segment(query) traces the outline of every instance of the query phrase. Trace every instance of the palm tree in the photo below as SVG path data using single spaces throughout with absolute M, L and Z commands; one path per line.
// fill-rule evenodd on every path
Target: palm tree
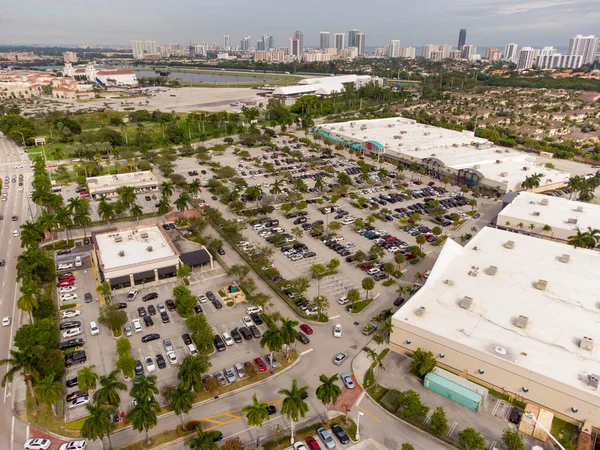
M 122 186 L 117 189 L 117 193 L 119 197 L 125 208 L 129 208 L 135 199 L 136 197 L 136 192 L 134 186 Z
M 197 180 L 193 180 L 190 184 L 189 182 L 187 189 L 188 189 L 188 193 L 193 196 L 201 192 L 201 183 Z
M 186 427 L 184 421 L 184 414 L 188 414 L 193 406 L 196 394 L 188 388 L 188 385 L 184 383 L 180 383 L 173 389 L 169 390 L 167 395 L 165 395 L 165 399 L 176 414 L 180 416 L 183 431 L 186 431 Z
M 299 324 L 299 322 L 288 318 L 284 318 L 281 322 L 280 334 L 283 342 L 286 346 L 286 359 L 288 356 L 289 346 L 296 342 L 299 334 L 296 328 Z
M 270 191 L 273 195 L 280 195 L 282 192 L 282 181 L 278 179 L 275 179 L 273 183 L 272 187 Z
M 301 397 L 308 389 L 307 385 L 298 389 L 297 380 L 292 380 L 292 386 L 291 390 L 285 389 L 281 389 L 277 392 L 285 397 L 282 404 L 281 413 L 286 416 L 291 423 L 291 443 L 294 444 L 294 422 L 298 421 L 300 417 L 304 417 L 309 408 L 305 401 Z
M 85 209 L 86 210 L 76 211 L 73 220 L 75 224 L 76 225 L 82 227 L 84 231 L 84 238 L 86 235 L 86 228 L 91 224 L 91 220 L 89 216 L 89 212 Z
M 44 238 L 44 233 L 39 223 L 27 221 L 21 225 L 21 236 L 20 238 L 22 246 L 29 249 L 36 248 L 38 247 L 40 243 Z
M 59 225 L 56 219 L 56 215 L 48 212 L 42 215 L 38 220 L 39 225 L 41 230 L 45 232 L 49 232 L 53 245 L 55 242 L 53 230 Z
M 162 197 L 168 200 L 173 194 L 173 183 L 171 182 L 163 182 L 160 187 Z
M 196 392 L 200 392 L 203 389 L 201 380 L 202 374 L 207 372 L 211 368 L 211 364 L 207 356 L 202 355 L 192 356 L 190 355 L 185 357 L 181 366 L 179 369 L 177 376 L 179 380 L 189 386 L 193 387 Z
M 376 373 L 380 370 L 385 370 L 382 360 L 377 352 L 370 348 L 366 347 L 367 357 L 371 360 L 372 364 L 370 368 L 374 371 L 375 385 L 375 391 L 379 390 L 378 389 L 378 385 Z
M 265 420 L 269 419 L 269 414 L 267 410 L 268 404 L 260 401 L 257 398 L 256 393 L 254 393 L 253 398 L 253 405 L 248 405 L 242 408 L 242 412 L 246 413 L 247 422 L 249 426 L 255 426 L 261 428 Z M 256 446 L 259 447 L 260 445 L 260 432 L 261 431 L 257 430 L 257 441 Z
M 69 228 L 72 224 L 71 213 L 68 207 L 61 207 L 56 210 L 55 214 L 56 220 L 60 227 L 64 228 L 68 239 L 70 234 L 68 234 Z
M 61 400 L 63 389 L 62 382 L 55 379 L 54 373 L 51 373 L 38 382 L 36 388 L 36 396 L 40 403 L 51 406 L 54 416 L 58 417 L 56 403 Z
M 143 214 L 143 209 L 140 205 L 136 204 L 130 209 L 130 210 L 132 217 L 136 219 L 138 227 L 139 227 L 139 219 Z
M 77 384 L 80 389 L 84 391 L 88 391 L 96 389 L 97 384 L 99 377 L 93 370 L 95 367 L 95 365 L 90 365 L 92 366 L 85 367 L 79 370 L 77 374 Z
M 315 180 L 314 188 L 316 189 L 320 192 L 322 192 L 324 185 L 322 178 L 323 177 L 316 177 Z
M 158 210 L 158 214 L 160 215 L 164 215 L 168 213 L 171 209 L 169 202 L 167 198 L 163 197 L 159 202 Z
M 257 204 L 257 209 L 259 203 L 260 197 L 262 193 L 262 189 L 260 186 L 256 185 L 255 186 L 251 186 L 246 189 L 246 193 L 250 198 L 251 199 L 256 200 Z
M 542 229 L 542 232 L 547 233 L 551 233 L 552 231 L 552 227 L 550 225 L 546 224 Z
M 151 397 L 155 394 L 158 394 L 158 388 L 156 387 L 156 383 L 157 377 L 153 375 L 153 376 L 142 376 L 136 376 L 133 381 L 133 386 L 130 392 L 131 396 L 138 400 Z
M 67 206 L 72 214 L 81 209 L 83 204 L 83 199 L 79 197 L 71 197 L 73 198 L 69 198 L 68 202 L 68 206 Z
M 598 244 L 600 241 L 600 229 L 592 229 L 589 225 L 586 233 L 594 240 L 595 244 Z
M 594 238 L 587 232 L 583 232 L 578 228 L 575 235 L 568 237 L 568 244 L 576 248 L 593 248 L 596 246 L 596 242 Z
M 99 405 L 95 403 L 88 403 L 86 406 L 89 415 L 82 425 L 80 433 L 83 438 L 90 440 L 102 439 L 104 436 L 108 436 L 110 449 L 112 449 L 112 444 L 110 439 L 110 435 L 115 426 L 110 417 L 116 410 L 114 407 L 110 406 Z
M 35 365 L 34 361 L 36 357 L 36 346 L 22 351 L 10 350 L 10 357 L 6 359 L 0 360 L 0 365 L 8 364 L 9 368 L 4 376 L 2 380 L 2 387 L 5 387 L 7 381 L 12 382 L 15 374 L 21 373 L 23 376 L 28 387 L 30 394 L 34 400 L 34 404 L 37 408 L 37 399 L 34 394 L 33 385 L 32 380 L 37 381 L 39 380 L 39 373 Z
M 221 434 L 217 431 L 203 431 L 200 425 L 198 425 L 196 430 L 198 435 L 185 442 L 185 445 L 190 447 L 193 450 L 219 450 L 219 445 L 215 441 Z
M 187 209 L 189 204 L 191 203 L 191 199 L 188 193 L 182 192 L 178 198 L 176 199 L 174 203 L 176 207 L 179 211 L 183 211 Z
M 39 297 L 41 292 L 38 287 L 38 283 L 30 277 L 26 277 L 23 281 L 20 291 L 22 295 L 17 302 L 17 307 L 21 310 L 29 313 L 32 324 L 34 321 L 32 314 L 32 310 L 39 308 Z
M 318 378 L 322 384 L 316 389 L 316 396 L 325 406 L 324 418 L 326 419 L 327 415 L 327 410 L 330 405 L 335 403 L 341 394 L 341 390 L 337 383 L 339 379 L 338 375 L 335 374 L 328 378 L 324 373 Z
M 263 333 L 260 344 L 263 349 L 266 345 L 270 352 L 271 361 L 273 361 L 273 353 L 281 350 L 284 343 L 281 331 L 280 329 L 275 327 L 275 329 L 269 329 Z
M 135 407 L 131 410 L 127 416 L 127 421 L 131 423 L 133 429 L 140 432 L 144 430 L 146 438 L 146 442 L 149 446 L 151 443 L 148 434 L 149 429 L 157 425 L 157 415 L 160 411 L 160 406 L 154 398 L 146 396 L 142 398 L 136 398 L 137 403 Z
M 127 389 L 126 385 L 118 380 L 117 375 L 118 377 L 119 370 L 115 369 L 105 376 L 100 376 L 99 379 L 100 388 L 95 392 L 93 397 L 95 402 L 99 404 L 109 404 L 114 406 L 118 406 L 120 402 L 120 397 L 118 393 L 119 390 L 124 391 Z M 134 384 L 135 386 L 135 379 Z

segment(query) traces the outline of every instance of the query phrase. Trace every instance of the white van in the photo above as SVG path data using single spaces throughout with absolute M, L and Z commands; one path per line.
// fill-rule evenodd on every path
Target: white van
M 134 330 L 134 332 L 142 332 L 143 330 L 140 319 L 133 319 L 132 322 L 132 326 Z
M 76 256 L 75 259 L 75 267 L 81 267 L 82 265 L 82 261 L 80 256 Z
M 98 335 L 100 334 L 100 330 L 98 326 L 95 321 L 91 321 L 89 324 L 90 330 L 92 336 Z
M 196 346 L 192 343 L 187 345 L 188 350 L 191 355 L 194 356 L 198 355 L 198 352 Z

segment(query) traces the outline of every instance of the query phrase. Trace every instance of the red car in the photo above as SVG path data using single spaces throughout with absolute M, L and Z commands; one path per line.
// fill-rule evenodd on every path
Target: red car
M 254 362 L 256 363 L 260 372 L 265 372 L 267 369 L 267 367 L 262 358 L 255 358 Z
M 416 254 L 415 256 L 414 254 L 410 252 L 405 255 L 405 260 L 408 261 L 416 258 Z
M 61 281 L 55 286 L 59 287 L 63 287 L 72 286 L 75 284 L 73 280 L 69 280 L 71 281 Z
M 301 324 L 303 325 L 300 325 L 300 329 L 306 334 L 309 335 L 313 334 L 313 330 L 312 329 L 309 325 L 305 324 Z
M 315 438 L 311 436 L 310 436 L 305 439 L 306 444 L 307 444 L 309 449 L 312 450 L 321 450 L 321 448 Z
M 58 282 L 73 281 L 75 280 L 75 276 L 71 274 L 71 275 L 66 276 L 58 278 Z
M 361 267 L 361 269 L 364 271 L 366 271 L 371 269 L 375 266 L 372 264 L 366 264 Z

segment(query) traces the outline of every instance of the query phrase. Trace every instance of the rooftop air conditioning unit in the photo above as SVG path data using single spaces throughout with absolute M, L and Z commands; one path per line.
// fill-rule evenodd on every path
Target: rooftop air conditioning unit
M 545 198 L 540 201 L 541 206 L 542 205 L 547 206 L 549 204 L 549 200 L 546 198 Z
M 527 316 L 520 315 L 516 318 L 515 325 L 518 327 L 524 329 L 526 328 L 528 321 L 529 320 Z
M 475 165 L 474 164 L 473 169 L 479 169 L 480 167 L 480 165 Z
M 500 175 L 502 177 L 506 177 L 508 176 L 508 172 L 501 172 Z
M 454 284 L 454 282 L 452 280 L 448 279 L 443 281 L 445 282 L 444 283 L 450 286 L 453 286 Z
M 123 257 L 125 256 L 125 252 L 122 250 L 118 252 L 118 256 Z
M 504 244 L 504 246 L 505 248 L 510 249 L 514 249 L 515 243 L 514 241 L 510 240 Z
M 498 268 L 495 266 L 492 265 L 485 269 L 485 273 L 491 276 L 495 276 L 497 272 Z
M 152 246 L 148 246 L 147 248 L 146 246 L 146 250 L 149 252 L 152 252 L 153 251 L 153 247 Z
M 463 309 L 467 310 L 472 306 L 473 300 L 471 297 L 467 296 L 464 296 L 459 302 L 459 306 Z
M 527 165 L 526 167 L 525 165 L 522 169 L 522 170 L 527 171 L 528 169 Z
M 577 212 L 583 212 L 583 207 L 581 206 L 577 206 L 575 210 Z
M 572 224 L 577 224 L 578 220 L 575 218 L 569 218 L 567 221 L 567 223 Z
M 502 160 L 496 160 L 496 162 L 495 160 L 496 164 L 501 164 L 502 162 Z
M 534 282 L 534 286 L 536 289 L 544 291 L 546 289 L 548 282 L 545 280 L 539 279 L 535 284 Z
M 568 263 L 570 260 L 570 255 L 566 254 L 562 254 L 559 258 L 559 261 L 563 263 Z
M 531 214 L 534 216 L 538 217 L 540 216 L 540 212 L 539 211 L 535 211 Z
M 148 233 L 146 232 L 142 232 L 141 235 L 142 238 L 147 239 L 148 237 Z
M 594 346 L 593 341 L 593 339 L 589 337 L 583 336 L 579 344 L 579 347 L 584 350 L 591 351 L 592 351 Z
M 426 312 L 426 308 L 422 306 L 415 311 L 415 315 L 419 317 L 422 317 L 425 313 Z
M 504 152 L 500 149 L 496 150 L 496 153 L 502 153 Z
M 115 242 L 118 243 L 122 242 L 122 237 L 120 235 L 116 235 L 114 239 Z
M 587 379 L 588 377 L 588 385 L 594 388 L 598 388 L 600 381 L 600 375 L 594 374 L 588 374 Z
M 504 153 L 509 153 L 510 152 L 507 148 L 506 150 L 505 148 Z

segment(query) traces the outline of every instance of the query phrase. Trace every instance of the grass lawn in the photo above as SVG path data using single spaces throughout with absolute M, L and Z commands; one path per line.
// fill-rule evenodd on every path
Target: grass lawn
M 360 301 L 354 303 L 354 304 L 347 307 L 347 311 L 352 313 L 355 314 L 362 312 L 365 308 L 373 302 L 372 298 L 369 299 Z
M 180 437 L 175 430 L 168 430 L 164 432 L 156 435 L 150 435 L 151 442 L 151 446 L 146 446 L 146 439 L 142 440 L 121 448 L 123 450 L 140 450 L 157 447 L 163 444 L 174 440 Z
M 51 406 L 41 405 L 36 409 L 33 408 L 33 400 L 27 389 L 26 404 L 27 422 L 35 426 L 67 437 L 76 438 L 80 437 L 79 432 L 68 428 L 63 420 L 64 412 L 64 405 L 62 401 L 57 404 L 58 417 L 54 417 Z
M 551 434 L 560 441 L 565 440 L 571 441 L 573 434 L 575 430 L 576 426 L 572 424 L 562 420 L 556 417 L 555 416 L 552 425 L 551 430 Z

